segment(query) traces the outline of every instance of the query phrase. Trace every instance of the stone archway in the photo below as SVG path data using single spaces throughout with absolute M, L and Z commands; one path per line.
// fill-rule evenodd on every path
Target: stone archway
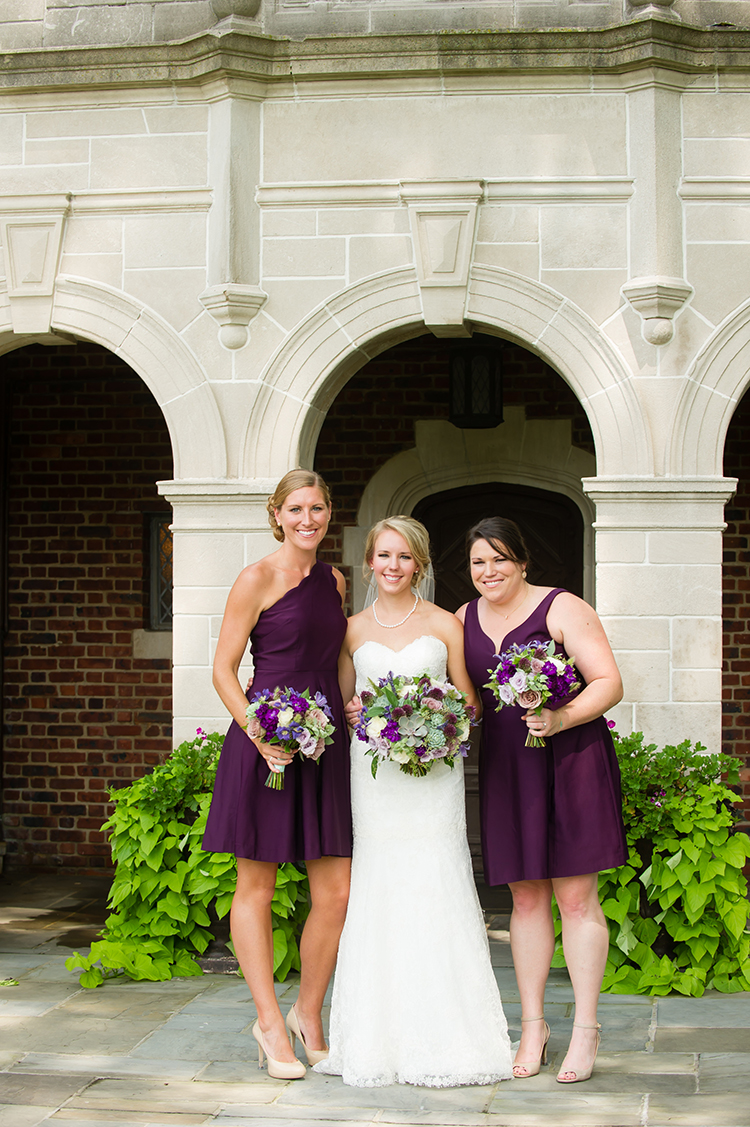
M 423 334 L 424 324 L 416 273 L 412 266 L 376 275 L 334 296 L 307 317 L 268 363 L 243 442 L 241 464 L 247 478 L 276 479 L 292 464 L 311 465 L 318 433 L 331 402 L 343 385 L 362 365 L 395 343 Z M 498 268 L 474 266 L 470 276 L 466 318 L 482 331 L 503 336 L 538 354 L 565 379 L 583 406 L 593 430 L 599 474 L 653 474 L 652 443 L 623 358 L 594 322 L 575 305 L 548 287 Z
M 214 395 L 198 360 L 182 339 L 163 319 L 122 292 L 103 284 L 59 275 L 56 281 L 51 325 L 53 332 L 102 345 L 125 361 L 140 377 L 154 396 L 164 416 L 172 443 L 175 479 L 223 479 L 227 471 L 226 440 L 221 418 Z M 0 294 L 0 353 L 34 342 L 36 338 L 13 335 L 7 295 Z
M 692 365 L 680 399 L 677 405 L 672 430 L 673 440 L 667 456 L 667 471 L 670 475 L 699 478 L 723 477 L 723 452 L 727 431 L 738 404 L 750 384 L 750 299 L 720 325 L 704 346 Z

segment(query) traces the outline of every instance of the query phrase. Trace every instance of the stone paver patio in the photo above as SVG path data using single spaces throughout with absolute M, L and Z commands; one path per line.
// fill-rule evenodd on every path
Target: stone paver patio
M 72 1127 L 130 1127 L 215 1124 L 219 1127 L 312 1127 L 353 1124 L 584 1127 L 750 1127 L 750 995 L 709 994 L 700 999 L 605 996 L 602 1001 L 603 1044 L 592 1081 L 564 1088 L 553 1080 L 566 1046 L 572 1015 L 572 993 L 564 971 L 552 972 L 546 1012 L 552 1029 L 550 1064 L 536 1078 L 489 1087 L 436 1090 L 403 1086 L 366 1090 L 346 1087 L 337 1079 L 309 1073 L 303 1082 L 275 1082 L 257 1068 L 257 1049 L 250 1032 L 256 1014 L 243 980 L 231 975 L 213 975 L 155 983 L 114 980 L 95 990 L 82 990 L 63 966 L 66 956 L 90 942 L 101 914 L 101 887 L 85 880 L 0 884 L 0 979 L 15 978 L 20 985 L 0 987 L 0 1127 L 26 1127 L 60 1122 Z M 493 919 L 493 959 L 513 1038 L 519 1036 L 520 1008 L 502 916 Z M 298 983 L 293 978 L 278 987 L 283 1009 L 294 1001 Z

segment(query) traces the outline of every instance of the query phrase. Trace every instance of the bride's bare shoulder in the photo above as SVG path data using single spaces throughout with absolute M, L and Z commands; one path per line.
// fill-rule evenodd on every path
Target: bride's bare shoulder
M 431 632 L 447 641 L 460 640 L 463 634 L 463 626 L 454 614 L 434 604 L 424 604 L 428 611 L 426 622 L 429 626 Z
M 368 608 L 349 617 L 347 625 L 346 643 L 351 653 L 368 636 L 368 628 L 371 622 L 372 617 Z

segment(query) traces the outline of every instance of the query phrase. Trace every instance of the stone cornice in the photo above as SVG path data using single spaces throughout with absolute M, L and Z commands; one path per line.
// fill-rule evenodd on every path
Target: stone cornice
M 391 79 L 400 77 L 467 76 L 532 73 L 620 74 L 649 67 L 691 75 L 724 72 L 750 72 L 750 30 L 724 29 L 705 30 L 651 18 L 601 29 L 551 29 L 312 37 L 298 41 L 236 31 L 219 37 L 209 32 L 179 42 L 126 46 L 100 46 L 11 51 L 0 55 L 1 93 L 78 88 L 121 89 L 128 86 L 199 85 L 237 80 L 248 84 L 247 93 L 261 98 L 269 85 L 323 81 Z

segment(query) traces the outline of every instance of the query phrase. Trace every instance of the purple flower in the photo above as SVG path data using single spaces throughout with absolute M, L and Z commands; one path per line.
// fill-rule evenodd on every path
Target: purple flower
M 390 720 L 386 725 L 381 734 L 381 738 L 387 739 L 392 743 L 397 742 L 400 736 L 398 724 L 394 720 Z
M 443 690 L 436 686 L 431 689 L 426 693 L 426 697 L 434 699 L 439 701 L 443 699 L 445 694 L 444 694 Z
M 542 668 L 542 672 L 547 676 L 555 676 L 557 672 L 555 665 L 550 661 L 544 663 Z
M 454 724 L 449 722 L 445 724 L 443 728 L 443 732 L 446 738 L 451 739 L 455 738 L 457 734 L 457 729 Z
M 360 694 L 360 698 L 363 705 L 369 705 L 374 699 L 374 694 L 368 690 L 363 690 Z
M 411 717 L 413 714 L 414 708 L 406 701 L 403 706 L 404 715 L 407 717 Z
M 608 720 L 607 723 L 608 728 L 613 729 L 616 727 L 616 722 L 612 720 Z

